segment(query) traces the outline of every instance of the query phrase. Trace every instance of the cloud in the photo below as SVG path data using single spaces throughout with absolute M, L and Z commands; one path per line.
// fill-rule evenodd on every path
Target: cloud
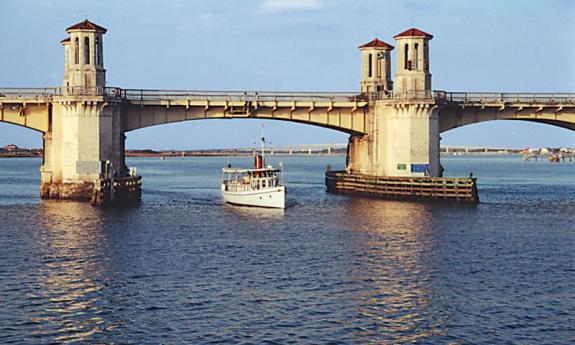
M 181 26 L 183 30 L 189 32 L 208 31 L 212 31 L 220 28 L 225 20 L 222 16 L 211 13 L 201 13 L 190 17 L 188 16 L 184 16 L 180 18 Z
M 322 0 L 263 0 L 259 8 L 264 12 L 274 13 L 297 11 L 310 11 L 322 9 L 323 5 Z

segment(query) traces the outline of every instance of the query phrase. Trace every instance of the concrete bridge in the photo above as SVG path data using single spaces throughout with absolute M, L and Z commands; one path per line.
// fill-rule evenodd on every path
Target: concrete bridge
M 442 173 L 439 151 L 440 133 L 455 128 L 489 120 L 520 120 L 538 122 L 575 130 L 575 94 L 513 93 L 473 93 L 432 91 L 429 57 L 429 41 L 434 37 L 417 29 L 410 29 L 394 36 L 398 47 L 395 80 L 391 78 L 391 52 L 394 47 L 377 39 L 360 46 L 362 66 L 359 92 L 340 93 L 266 92 L 259 91 L 221 92 L 214 91 L 125 89 L 106 86 L 103 53 L 104 28 L 86 20 L 67 29 L 69 37 L 63 40 L 65 63 L 63 86 L 48 88 L 0 88 L 0 121 L 19 125 L 42 132 L 44 141 L 44 158 L 41 170 L 41 196 L 47 198 L 85 199 L 87 192 L 97 187 L 103 177 L 124 178 L 127 174 L 124 153 L 125 133 L 145 127 L 189 120 L 251 118 L 290 121 L 323 127 L 350 133 L 346 166 L 349 172 L 375 176 L 438 177 Z

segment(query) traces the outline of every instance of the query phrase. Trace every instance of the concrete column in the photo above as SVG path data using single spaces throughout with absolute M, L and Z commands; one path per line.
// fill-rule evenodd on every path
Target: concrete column
M 437 113 L 437 109 L 433 103 L 403 103 L 384 108 L 391 113 L 385 117 L 386 127 L 385 135 L 379 139 L 386 143 L 382 145 L 385 149 L 386 153 L 384 173 L 388 176 L 440 176 L 439 157 L 439 129 Z
M 49 136 L 45 136 L 46 160 L 42 168 L 42 180 L 41 195 L 46 198 L 82 200 L 90 200 L 92 191 L 102 176 L 102 169 L 106 161 L 110 161 L 115 169 L 115 177 L 126 177 L 126 172 L 124 160 L 124 138 L 121 115 L 122 109 L 121 104 L 109 103 L 101 97 L 93 97 L 90 101 L 84 97 L 65 96 L 55 100 L 53 111 L 52 132 Z
M 351 135 L 349 139 L 348 144 L 346 164 L 346 168 L 347 172 L 351 173 L 360 174 L 369 174 L 370 165 L 368 162 L 366 147 L 366 141 L 369 134 L 365 134 L 367 135 L 359 136 Z
M 382 100 L 376 102 L 368 116 L 372 116 L 371 124 L 367 129 L 367 134 L 360 136 L 351 136 L 349 140 L 347 166 L 349 172 L 377 176 L 440 176 L 439 134 L 438 111 L 433 101 L 417 103 L 401 102 Z
M 53 149 L 52 132 L 46 132 L 43 136 L 43 163 L 40 169 L 41 180 L 40 187 L 40 194 L 42 198 L 49 198 L 49 186 L 52 180 L 53 162 Z

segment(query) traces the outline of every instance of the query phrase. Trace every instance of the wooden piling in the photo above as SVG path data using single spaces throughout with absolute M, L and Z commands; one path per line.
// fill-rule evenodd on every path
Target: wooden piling
M 130 176 L 125 178 L 117 178 L 113 180 L 109 179 L 102 179 L 95 185 L 92 193 L 91 202 L 92 206 L 125 205 L 135 204 L 141 201 L 141 176 Z
M 365 195 L 384 198 L 413 199 L 433 199 L 475 203 L 479 202 L 475 178 L 446 178 L 424 177 L 383 177 L 355 174 L 349 174 L 343 171 L 327 171 L 325 181 L 328 192 L 337 193 Z

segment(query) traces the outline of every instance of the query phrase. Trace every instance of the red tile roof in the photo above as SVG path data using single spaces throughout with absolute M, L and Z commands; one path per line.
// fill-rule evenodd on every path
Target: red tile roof
M 403 37 L 423 37 L 431 39 L 433 38 L 433 36 L 429 34 L 415 28 L 412 28 L 394 36 L 394 38 Z
M 375 39 L 365 44 L 358 47 L 360 49 L 371 47 L 378 47 L 382 48 L 393 49 L 394 47 L 382 41 L 377 38 L 375 38 Z
M 69 36 L 68 38 L 66 38 L 62 40 L 61 39 L 61 43 L 64 43 L 72 41 L 71 40 Z
M 75 30 L 84 30 L 101 31 L 102 33 L 106 33 L 107 29 L 104 28 L 89 21 L 89 20 L 85 19 L 84 21 L 76 24 L 67 28 L 66 31 Z

